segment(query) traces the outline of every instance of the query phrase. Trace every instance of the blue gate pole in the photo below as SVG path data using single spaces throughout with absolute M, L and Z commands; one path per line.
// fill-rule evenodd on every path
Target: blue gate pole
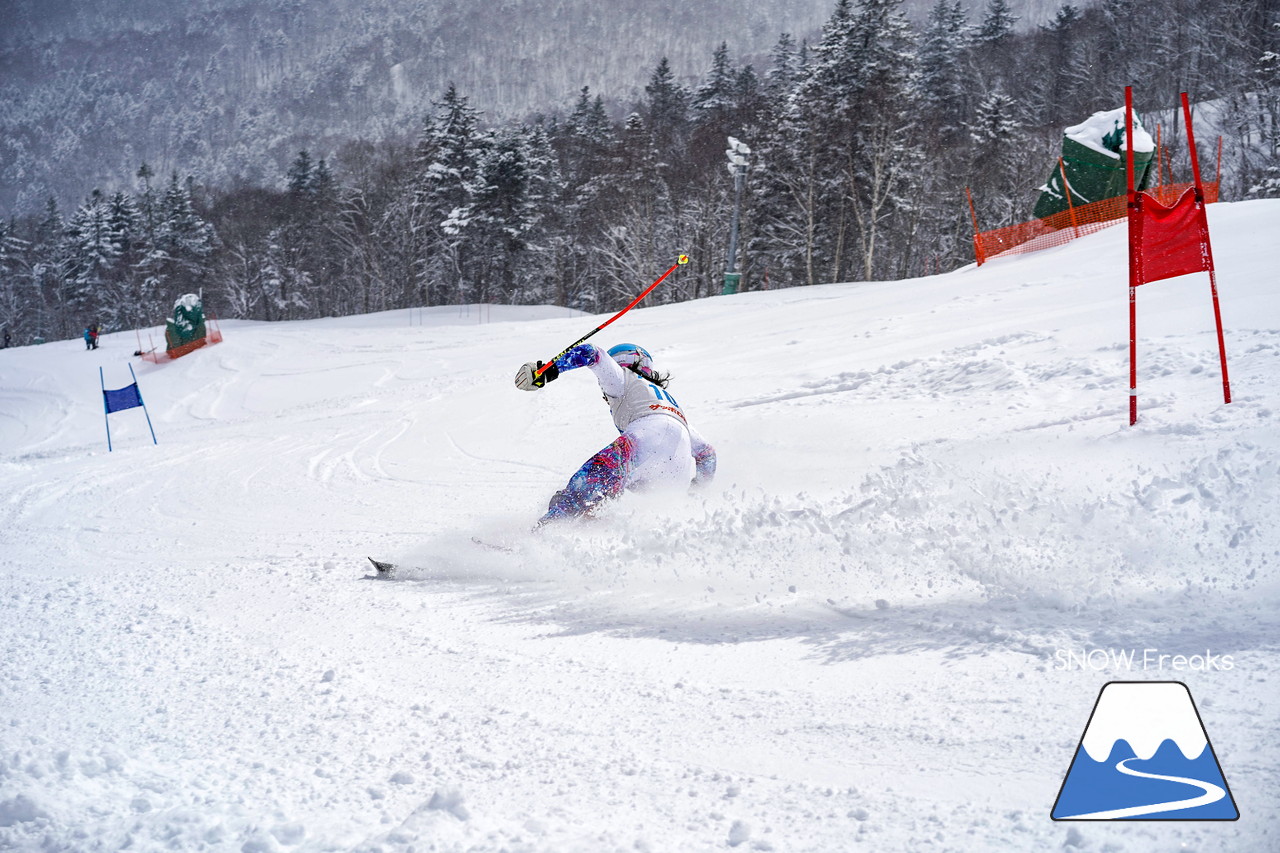
M 106 429 L 109 451 L 112 452 L 112 448 L 109 424 L 109 409 L 107 401 L 105 386 L 105 381 L 103 373 L 103 369 L 100 365 L 100 387 L 102 388 L 104 407 L 104 420 L 106 424 Z
M 153 445 L 158 444 L 145 402 L 142 397 L 140 391 L 140 386 L 137 386 L 137 380 L 131 363 L 128 364 L 134 384 L 137 388 L 138 397 L 141 402 L 153 439 Z

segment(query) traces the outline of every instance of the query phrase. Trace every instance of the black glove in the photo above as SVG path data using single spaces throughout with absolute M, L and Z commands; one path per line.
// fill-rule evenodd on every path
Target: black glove
M 543 366 L 543 361 L 525 363 L 519 368 L 515 377 L 515 386 L 521 390 L 530 391 L 542 388 L 545 384 L 552 381 L 558 377 L 559 372 L 554 362 L 547 365 L 545 370 L 539 376 L 538 372 Z

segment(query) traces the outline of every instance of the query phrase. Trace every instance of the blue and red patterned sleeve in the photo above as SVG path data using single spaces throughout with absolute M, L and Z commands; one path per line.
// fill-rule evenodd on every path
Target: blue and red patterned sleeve
M 605 351 L 591 344 L 581 344 L 571 348 L 555 360 L 556 368 L 562 372 L 581 367 L 590 367 L 597 379 L 603 392 L 610 396 L 619 396 L 624 390 L 624 370 L 612 358 L 608 357 Z
M 580 344 L 569 349 L 555 360 L 556 367 L 561 372 L 582 367 L 588 367 L 599 362 L 601 355 L 601 350 L 593 345 L 589 344 Z

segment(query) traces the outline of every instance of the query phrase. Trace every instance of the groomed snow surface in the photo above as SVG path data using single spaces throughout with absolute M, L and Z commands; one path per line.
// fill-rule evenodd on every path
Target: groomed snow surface
M 225 342 L 161 366 L 132 360 L 160 442 L 153 446 L 140 408 L 110 415 L 115 452 L 106 451 L 98 366 L 112 388 L 128 385 L 134 332 L 107 335 L 92 353 L 77 339 L 0 353 L 0 850 L 479 851 L 925 850 L 1272 851 L 1279 849 L 1280 395 L 1280 201 L 1214 205 L 1210 209 L 1235 401 L 1224 406 L 1207 278 L 1203 273 L 1139 289 L 1141 422 L 1128 427 L 1127 272 L 1123 225 L 1053 250 L 919 280 L 788 289 L 637 309 L 597 337 L 643 344 L 674 377 L 670 389 L 720 455 L 715 486 L 685 502 L 629 496 L 586 524 L 528 533 L 552 493 L 613 431 L 589 371 L 570 372 L 537 394 L 512 386 L 520 362 L 550 356 L 604 319 L 550 308 L 447 308 L 288 324 L 223 322 Z M 1048 816 L 1102 684 L 1137 678 L 1187 683 L 1242 816 L 1238 822 L 1055 824 Z M 366 554 L 407 564 L 392 581 L 373 578 Z M 1134 668 L 1105 661 L 1117 651 L 1138 651 Z M 1141 669 L 1144 648 L 1169 659 Z

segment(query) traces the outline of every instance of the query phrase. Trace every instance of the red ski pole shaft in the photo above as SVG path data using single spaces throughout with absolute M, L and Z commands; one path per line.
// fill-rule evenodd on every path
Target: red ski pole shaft
M 679 260 L 650 285 L 625 307 L 599 326 L 594 329 L 568 346 L 536 371 L 535 376 L 541 376 L 550 366 L 557 359 L 575 347 L 584 342 L 619 318 L 633 308 L 669 276 L 678 266 L 687 263 L 688 257 L 682 254 Z

